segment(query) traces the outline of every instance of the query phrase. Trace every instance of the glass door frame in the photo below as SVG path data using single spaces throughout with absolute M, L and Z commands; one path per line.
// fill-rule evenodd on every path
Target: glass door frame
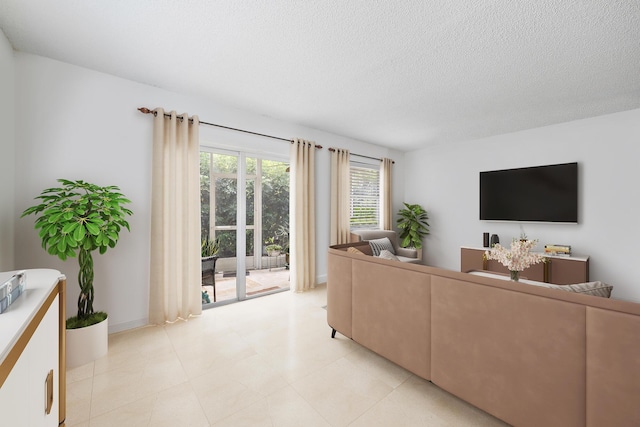
M 254 298 L 272 293 L 276 293 L 287 289 L 266 292 L 258 295 L 246 296 L 246 275 L 239 272 L 246 272 L 247 230 L 254 229 L 254 269 L 262 268 L 262 162 L 256 162 L 256 168 L 255 175 L 247 176 L 247 158 L 254 158 L 258 160 L 268 160 L 288 163 L 289 159 L 284 156 L 208 146 L 201 145 L 198 151 L 236 157 L 237 161 L 236 175 L 232 177 L 230 173 L 228 177 L 237 179 L 236 198 L 237 211 L 236 213 L 236 226 L 221 226 L 221 228 L 214 224 L 211 228 L 211 217 L 215 215 L 215 209 L 211 209 L 215 202 L 215 193 L 210 194 L 210 221 L 209 230 L 236 230 L 236 298 L 207 304 L 206 307 L 216 306 Z M 254 180 L 254 208 L 253 225 L 247 226 L 247 180 Z M 210 167 L 210 187 L 215 188 L 214 181 L 213 163 Z M 223 174 L 214 173 L 219 176 Z

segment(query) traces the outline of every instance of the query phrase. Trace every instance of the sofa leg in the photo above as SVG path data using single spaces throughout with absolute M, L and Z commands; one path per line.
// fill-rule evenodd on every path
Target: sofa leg
M 335 338 L 336 331 L 333 327 L 332 330 L 331 338 Z

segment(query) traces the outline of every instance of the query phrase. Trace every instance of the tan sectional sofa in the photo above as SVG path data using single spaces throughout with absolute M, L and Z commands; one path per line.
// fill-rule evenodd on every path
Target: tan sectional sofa
M 640 426 L 640 304 L 556 290 L 415 264 L 402 263 L 345 251 L 350 246 L 365 248 L 366 242 L 332 246 L 328 252 L 327 317 L 330 327 L 373 351 L 468 402 L 515 426 Z

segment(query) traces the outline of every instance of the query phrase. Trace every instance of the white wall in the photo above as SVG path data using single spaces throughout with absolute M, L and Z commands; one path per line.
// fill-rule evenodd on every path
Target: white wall
M 530 223 L 522 224 L 528 237 L 539 240 L 539 249 L 550 243 L 570 244 L 575 254 L 590 255 L 590 280 L 600 280 L 614 285 L 613 297 L 640 302 L 640 274 L 637 267 L 640 254 L 640 228 L 637 223 L 640 212 L 640 166 L 640 109 L 634 110 L 446 146 L 437 146 L 405 154 L 406 177 L 405 199 L 421 204 L 429 211 L 431 233 L 426 239 L 426 260 L 429 265 L 456 270 L 460 269 L 460 246 L 466 245 L 482 247 L 482 232 L 498 233 L 501 243 L 508 243 L 520 234 L 520 224 L 515 222 L 488 222 L 479 220 L 479 172 L 483 171 L 578 161 L 579 165 L 579 223 L 574 225 Z
M 356 153 L 396 160 L 394 179 L 394 208 L 401 206 L 403 190 L 402 154 L 392 150 L 219 105 L 210 100 L 182 95 L 36 56 L 16 53 L 16 156 L 20 177 L 16 183 L 16 268 L 52 267 L 64 272 L 68 278 L 67 306 L 70 313 L 75 312 L 78 267 L 75 260 L 63 262 L 43 252 L 33 227 L 34 217 L 18 218 L 21 211 L 33 204 L 33 199 L 42 189 L 55 185 L 58 178 L 83 179 L 101 185 L 118 185 L 132 202 L 131 233 L 124 232 L 117 246 L 103 255 L 95 255 L 96 308 L 109 312 L 111 332 L 146 324 L 148 312 L 151 161 L 152 117 L 138 112 L 137 107 L 159 107 L 198 115 L 201 120 L 287 138 L 299 137 L 315 141 L 325 147 L 317 153 L 317 282 L 326 281 L 326 250 L 329 243 L 329 146 L 348 148 Z M 200 139 L 207 144 L 234 147 L 288 157 L 289 143 L 206 126 L 200 126 Z
M 14 193 L 16 169 L 14 165 L 15 151 L 14 112 L 14 103 L 15 99 L 14 92 L 15 79 L 14 66 L 14 54 L 11 45 L 0 28 L 0 160 L 2 164 L 0 168 L 0 271 L 14 270 L 14 242 L 13 221 L 15 208 Z

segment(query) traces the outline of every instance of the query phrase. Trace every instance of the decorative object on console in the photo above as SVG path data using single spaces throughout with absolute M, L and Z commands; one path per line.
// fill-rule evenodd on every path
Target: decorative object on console
M 429 234 L 428 214 L 424 208 L 417 204 L 412 204 L 404 203 L 405 208 L 398 211 L 399 218 L 397 220 L 397 226 L 399 230 L 399 242 L 402 248 L 411 247 L 418 249 L 422 248 L 422 238 Z
M 530 253 L 531 249 L 536 245 L 537 240 L 521 239 L 513 239 L 509 250 L 497 243 L 491 250 L 485 251 L 485 257 L 489 260 L 496 260 L 506 267 L 510 271 L 511 280 L 515 281 L 519 281 L 519 273 L 532 265 L 545 261 L 545 257 L 540 254 Z
M 490 233 L 486 232 L 484 233 L 483 234 L 483 247 L 490 247 L 489 242 L 489 234 Z
M 490 240 L 490 246 L 493 247 L 497 244 L 499 243 L 499 236 L 496 234 L 492 234 Z
M 553 245 L 545 245 L 545 250 L 544 250 L 546 254 L 560 256 L 570 256 L 571 254 L 571 246 L 569 245 L 563 245 L 555 244 Z
M 12 303 L 16 301 L 25 290 L 26 280 L 26 272 L 23 270 L 12 275 L 12 277 L 0 285 L 0 314 L 7 310 Z

